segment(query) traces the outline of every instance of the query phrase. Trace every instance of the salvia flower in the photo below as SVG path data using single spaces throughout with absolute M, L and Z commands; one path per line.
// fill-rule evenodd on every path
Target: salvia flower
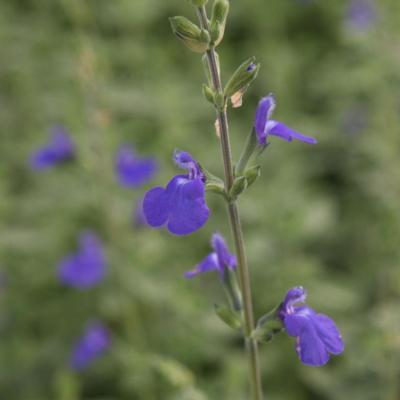
M 185 273 L 185 278 L 192 278 L 200 274 L 211 271 L 218 271 L 223 280 L 226 269 L 235 269 L 237 265 L 236 257 L 230 252 L 226 243 L 223 237 L 218 233 L 214 233 L 211 240 L 211 246 L 214 250 L 207 256 L 191 271 Z
M 346 15 L 347 24 L 351 27 L 359 31 L 366 31 L 375 23 L 377 18 L 377 14 L 376 5 L 373 0 L 351 0 L 348 7 Z
M 79 248 L 77 252 L 65 258 L 59 263 L 58 272 L 59 280 L 66 285 L 69 286 L 80 289 L 87 289 L 93 287 L 105 278 L 106 270 L 106 261 L 100 240 L 98 238 L 93 232 L 86 232 L 81 235 L 79 239 Z
M 270 119 L 275 108 L 276 103 L 273 95 L 270 94 L 260 100 L 257 108 L 254 125 L 259 145 L 264 146 L 268 145 L 268 135 L 276 136 L 288 141 L 295 139 L 302 141 L 309 144 L 313 144 L 317 143 L 317 140 L 311 137 L 306 136 L 288 127 L 281 122 Z
M 327 363 L 330 357 L 330 354 L 337 355 L 343 352 L 344 348 L 344 344 L 340 333 L 333 320 L 323 314 L 316 313 L 312 308 L 305 305 L 301 306 L 295 305 L 305 301 L 307 295 L 305 290 L 301 287 L 296 287 L 289 290 L 279 310 L 279 316 L 283 323 L 287 332 L 291 336 L 296 337 L 296 351 L 302 363 L 312 366 L 321 366 Z
M 125 145 L 121 146 L 116 155 L 116 159 L 115 164 L 117 177 L 119 182 L 122 186 L 135 188 L 144 185 L 152 179 L 158 170 L 158 163 L 152 158 L 142 158 L 138 157 L 130 146 Z
M 181 151 L 175 151 L 174 156 L 175 163 L 181 168 L 185 169 L 189 172 L 184 175 L 177 175 L 169 182 L 166 188 L 160 187 L 156 187 L 148 191 L 144 197 L 143 206 L 143 210 L 147 223 L 153 227 L 161 227 L 165 225 L 170 232 L 177 235 L 183 235 L 192 233 L 202 227 L 208 219 L 210 212 L 205 201 L 205 183 L 206 179 L 199 164 L 189 153 Z
M 71 160 L 75 157 L 75 147 L 67 131 L 61 126 L 57 125 L 52 128 L 50 139 L 48 143 L 31 154 L 30 161 L 31 168 L 34 170 L 41 170 L 49 168 L 61 163 Z
M 107 328 L 103 324 L 96 322 L 89 325 L 81 337 L 75 345 L 71 355 L 70 364 L 74 370 L 80 371 L 85 369 L 99 357 L 104 354 L 111 344 L 111 335 Z

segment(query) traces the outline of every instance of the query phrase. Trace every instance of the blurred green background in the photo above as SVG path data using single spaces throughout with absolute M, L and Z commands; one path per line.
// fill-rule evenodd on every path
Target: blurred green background
M 212 218 L 202 230 L 188 237 L 172 237 L 167 232 L 133 227 L 133 206 L 147 188 L 132 191 L 117 186 L 112 165 L 115 151 L 121 143 L 133 143 L 140 154 L 157 156 L 163 168 L 153 184 L 165 184 L 177 171 L 170 160 L 174 148 L 186 149 L 215 174 L 223 174 L 212 109 L 201 97 L 203 74 L 200 56 L 185 49 L 171 34 L 167 17 L 181 14 L 194 19 L 193 9 L 184 0 L 5 0 L 0 3 L 0 138 L 0 263 L 2 282 L 0 293 L 0 398 L 5 400 L 152 399 L 174 400 L 247 399 L 247 371 L 240 338 L 226 328 L 213 313 L 213 304 L 222 300 L 217 278 L 212 274 L 187 282 L 181 276 L 209 252 L 209 235 L 217 230 L 230 237 L 222 200 L 208 195 Z M 376 21 L 367 28 L 353 27 L 345 17 L 349 1 L 233 0 L 225 39 L 219 50 L 224 80 L 248 57 L 255 55 L 262 65 L 258 78 L 245 96 L 243 107 L 230 112 L 233 150 L 236 156 L 250 128 L 259 97 L 273 91 L 277 98 L 276 118 L 319 140 L 319 144 L 311 147 L 299 142 L 287 143 L 275 138 L 262 157 L 262 176 L 240 201 L 251 270 L 257 317 L 272 308 L 293 285 L 304 285 L 309 291 L 308 305 L 335 318 L 346 342 L 346 352 L 321 369 L 303 366 L 296 357 L 293 339 L 283 335 L 261 349 L 264 385 L 268 400 L 396 400 L 400 398 L 400 204 L 400 4 L 398 0 L 377 0 Z M 78 233 L 87 228 L 97 231 L 105 244 L 108 261 L 108 278 L 94 290 L 78 291 L 60 286 L 56 278 L 57 262 L 76 247 Z M 80 375 L 67 368 L 71 347 L 89 319 L 102 319 L 114 333 L 111 351 Z M 78 147 L 78 161 L 37 174 L 29 170 L 28 154 L 47 140 L 48 130 L 55 122 L 66 125 Z

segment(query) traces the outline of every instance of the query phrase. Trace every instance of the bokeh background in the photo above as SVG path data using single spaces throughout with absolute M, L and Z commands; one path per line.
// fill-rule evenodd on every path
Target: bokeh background
M 204 80 L 200 57 L 182 47 L 171 34 L 167 17 L 180 14 L 195 19 L 190 5 L 182 0 L 7 0 L 0 2 L 1 59 L 0 70 L 0 225 L 0 398 L 9 400 L 152 399 L 175 400 L 246 399 L 247 375 L 241 340 L 218 320 L 213 311 L 213 303 L 222 301 L 218 279 L 212 274 L 188 282 L 181 276 L 209 251 L 209 236 L 217 229 L 230 239 L 224 206 L 219 198 L 207 196 L 213 216 L 203 229 L 188 237 L 174 237 L 166 232 L 133 225 L 134 205 L 151 185 L 165 184 L 177 171 L 170 159 L 175 147 L 192 152 L 201 163 L 216 174 L 222 174 L 213 110 L 201 97 L 201 85 Z M 400 207 L 400 4 L 398 0 L 363 1 L 374 10 L 356 15 L 349 11 L 351 1 L 233 0 L 225 40 L 219 49 L 224 80 L 248 57 L 255 55 L 262 65 L 258 79 L 248 91 L 242 107 L 230 112 L 233 148 L 236 156 L 250 128 L 259 97 L 274 91 L 278 104 L 275 117 L 320 141 L 314 147 L 298 142 L 287 143 L 275 138 L 261 159 L 263 177 L 239 200 L 251 268 L 256 314 L 260 316 L 281 300 L 288 288 L 300 284 L 308 288 L 310 305 L 336 319 L 346 342 L 346 352 L 321 369 L 303 366 L 296 357 L 292 338 L 282 335 L 261 349 L 264 386 L 270 400 L 400 399 Z M 108 263 L 108 277 L 94 289 L 79 291 L 61 285 L 57 279 L 57 262 L 75 249 L 78 235 L 85 229 L 95 230 L 105 245 Z M 161 166 L 160 174 L 147 186 L 133 191 L 119 186 L 114 175 L 114 154 L 121 143 L 132 143 L 140 154 L 157 157 Z M 49 128 L 57 122 L 68 129 L 79 151 L 76 161 L 38 174 L 28 164 L 30 153 L 47 141 Z M 101 320 L 112 332 L 112 345 L 107 353 L 81 374 L 70 369 L 68 362 L 73 345 L 89 321 Z

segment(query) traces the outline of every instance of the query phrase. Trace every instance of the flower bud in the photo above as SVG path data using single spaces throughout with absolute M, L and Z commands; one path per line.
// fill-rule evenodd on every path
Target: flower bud
M 229 98 L 236 94 L 238 92 L 245 90 L 249 85 L 257 76 L 260 65 L 255 63 L 255 58 L 251 57 L 239 66 L 230 79 L 226 85 L 224 92 L 226 97 Z
M 195 52 L 203 53 L 208 49 L 210 40 L 209 33 L 205 30 L 201 29 L 196 25 L 190 21 L 186 18 L 181 16 L 171 17 L 170 20 L 171 26 L 174 34 L 191 50 Z
M 246 177 L 245 176 L 241 176 L 236 179 L 235 180 L 231 189 L 230 190 L 229 194 L 231 199 L 233 200 L 237 198 L 237 196 L 241 194 L 247 187 L 248 186 Z
M 208 101 L 213 104 L 215 103 L 215 91 L 208 86 L 209 85 L 203 84 L 202 89 L 203 94 L 207 101 Z
M 205 190 L 208 192 L 209 192 L 221 195 L 225 197 L 226 199 L 226 194 L 225 190 L 224 185 L 214 181 L 210 182 L 207 182 L 205 186 Z
M 245 176 L 247 180 L 247 187 L 249 187 L 251 185 L 260 177 L 261 173 L 261 167 L 260 165 L 256 165 L 250 168 L 245 171 Z
M 258 320 L 257 325 L 254 331 L 252 332 L 251 337 L 256 340 L 262 342 L 267 342 L 271 341 L 274 337 L 276 335 L 283 331 L 283 326 L 282 322 L 279 317 L 279 305 L 272 310 L 263 316 Z
M 226 23 L 227 16 L 229 11 L 229 0 L 215 0 L 213 6 L 211 18 L 210 23 L 210 29 L 211 41 L 214 46 L 216 46 L 222 41 L 224 34 Z
M 186 0 L 194 6 L 198 7 L 205 6 L 207 4 L 208 0 Z

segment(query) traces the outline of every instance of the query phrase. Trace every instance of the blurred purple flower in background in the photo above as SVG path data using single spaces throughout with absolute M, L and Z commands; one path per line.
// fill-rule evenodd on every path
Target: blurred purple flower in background
M 160 227 L 167 224 L 167 229 L 172 233 L 178 235 L 183 235 L 192 233 L 202 227 L 208 219 L 209 215 L 209 210 L 205 201 L 205 183 L 206 179 L 198 163 L 189 153 L 181 151 L 175 151 L 174 156 L 175 163 L 181 168 L 189 170 L 187 175 L 177 175 L 170 181 L 165 189 L 162 187 L 156 187 L 148 191 L 144 197 L 143 206 L 143 210 L 147 223 L 153 227 Z
M 215 250 L 206 257 L 191 271 L 185 273 L 185 278 L 193 278 L 199 274 L 211 271 L 218 271 L 223 279 L 226 268 L 235 269 L 237 265 L 236 257 L 230 252 L 228 247 L 222 235 L 218 233 L 213 233 L 211 241 L 211 247 Z
M 276 103 L 273 95 L 270 94 L 260 100 L 256 112 L 254 127 L 256 132 L 259 145 L 264 146 L 268 145 L 268 136 L 271 135 L 276 136 L 288 141 L 295 139 L 302 141 L 309 144 L 313 144 L 317 143 L 317 140 L 311 137 L 306 136 L 288 127 L 281 122 L 270 119 L 275 108 Z
M 69 256 L 61 261 L 58 268 L 58 276 L 60 281 L 66 285 L 69 286 L 80 289 L 87 289 L 92 287 L 104 279 L 106 271 L 106 260 L 103 251 L 101 242 L 95 234 L 91 232 L 86 232 L 81 235 L 79 239 L 79 250 L 74 254 Z
M 307 306 L 295 306 L 295 304 L 305 301 L 307 295 L 305 290 L 301 287 L 296 287 L 289 290 L 279 310 L 279 316 L 283 323 L 289 335 L 296 337 L 296 350 L 302 363 L 312 366 L 322 366 L 328 362 L 331 354 L 337 355 L 343 352 L 344 348 L 344 344 L 340 333 L 333 320 L 323 314 L 318 314 L 311 308 Z
M 368 30 L 376 21 L 377 17 L 377 12 L 376 5 L 374 0 L 351 0 L 348 6 L 346 14 L 346 20 L 348 25 L 353 28 L 360 31 Z
M 124 145 L 121 146 L 116 155 L 116 159 L 115 164 L 117 177 L 120 184 L 127 187 L 139 187 L 147 183 L 154 177 L 158 169 L 158 165 L 154 158 L 139 158 L 130 146 Z
M 96 322 L 89 325 L 81 337 L 75 345 L 71 357 L 70 364 L 73 369 L 80 371 L 85 369 L 100 356 L 104 354 L 111 344 L 111 335 L 107 328 L 103 324 Z
M 31 168 L 34 170 L 41 170 L 49 168 L 61 163 L 71 160 L 75 157 L 75 147 L 68 133 L 65 128 L 59 125 L 55 125 L 51 130 L 51 135 L 48 143 L 31 154 L 30 161 Z

